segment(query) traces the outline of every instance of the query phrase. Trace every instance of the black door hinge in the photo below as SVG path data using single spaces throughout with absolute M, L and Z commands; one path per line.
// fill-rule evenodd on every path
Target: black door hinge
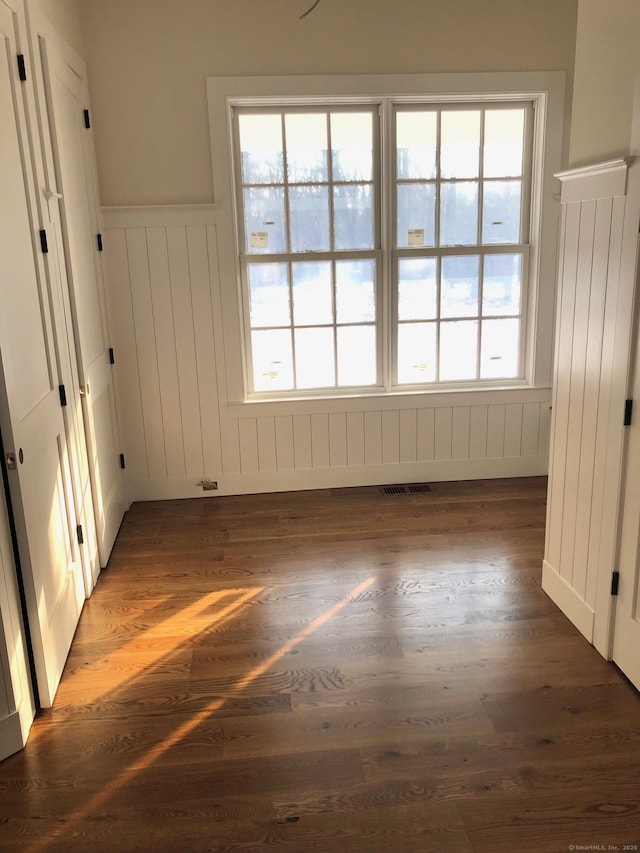
M 17 58 L 17 62 L 19 78 L 24 83 L 27 79 L 25 59 L 24 55 L 18 53 Z
M 67 406 L 67 402 L 66 391 L 64 384 L 60 384 L 59 387 L 60 404 L 63 407 Z
M 116 363 L 115 362 L 114 350 L 111 346 L 108 350 L 109 359 L 109 363 L 112 365 Z
M 618 596 L 619 578 L 619 571 L 615 571 L 612 573 L 611 592 L 611 596 Z
M 102 252 L 103 250 L 103 241 L 102 234 L 98 232 L 97 237 L 97 243 L 98 251 Z
M 41 248 L 43 254 L 47 254 L 49 250 L 48 251 L 47 232 L 43 229 L 39 232 Z
M 628 426 L 631 425 L 632 420 L 633 400 L 628 398 L 625 402 L 624 419 L 624 426 Z
M 89 109 L 84 109 L 83 113 L 84 117 L 84 124 L 86 129 L 90 129 L 91 126 L 90 119 Z
M 76 531 L 77 533 L 77 540 L 79 545 L 84 545 L 83 529 L 81 525 L 77 525 Z
M 125 469 L 126 465 L 125 464 L 125 458 L 124 454 L 120 454 L 119 458 L 120 460 L 120 465 L 121 469 Z

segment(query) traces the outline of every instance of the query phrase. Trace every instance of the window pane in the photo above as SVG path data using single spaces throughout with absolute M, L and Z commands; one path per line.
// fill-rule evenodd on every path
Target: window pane
M 476 378 L 478 321 L 455 321 L 442 323 L 440 329 L 440 381 L 452 381 Z
M 398 179 L 432 179 L 436 178 L 437 112 L 397 112 L 396 119 L 397 175 Z
M 338 371 L 338 386 L 366 386 L 376 384 L 377 379 L 376 358 L 376 339 L 375 326 L 346 326 L 337 328 Z
M 284 252 L 286 248 L 285 215 L 284 210 L 284 191 L 280 188 L 253 188 L 244 190 L 245 236 L 247 253 L 255 254 Z
M 407 258 L 399 260 L 398 287 L 398 320 L 434 319 L 437 315 L 437 263 L 435 258 Z
M 336 250 L 367 249 L 373 248 L 373 189 L 371 185 L 342 185 L 334 187 L 334 242 Z
M 441 178 L 466 178 L 479 177 L 480 130 L 480 111 L 454 111 L 441 112 Z
M 483 220 L 482 227 L 484 244 L 515 243 L 520 242 L 521 200 L 521 181 L 485 181 L 483 188 Z
M 331 264 L 327 262 L 292 263 L 294 324 L 302 325 L 333 323 L 332 296 Z
M 373 127 L 372 116 L 371 112 L 348 113 L 339 112 L 331 114 L 331 135 L 333 162 L 333 181 L 371 181 L 373 176 Z
M 295 334 L 296 381 L 297 388 L 318 388 L 335 386 L 335 355 L 334 350 L 333 327 L 329 328 L 314 328 L 296 329 Z
M 293 375 L 291 341 L 291 335 L 289 330 L 268 330 L 264 331 L 253 331 L 251 336 L 254 385 L 255 391 L 268 391 L 288 389 L 293 389 Z
M 441 317 L 476 317 L 479 312 L 478 308 L 479 286 L 479 256 L 455 256 L 453 257 L 443 257 L 442 262 L 441 303 L 440 309 Z
M 436 381 L 436 323 L 401 323 L 398 328 L 398 384 L 412 384 Z
M 463 245 L 472 245 L 477 244 L 478 202 L 478 184 L 473 182 L 452 183 L 441 184 L 441 203 L 440 244 L 444 246 Z
M 376 317 L 375 300 L 375 265 L 373 260 L 364 260 L 360 261 L 336 261 L 336 310 L 338 323 L 351 323 L 374 322 Z
M 522 278 L 522 256 L 517 254 L 486 256 L 484 260 L 483 295 L 482 315 L 512 315 L 520 313 Z
M 498 177 L 519 176 L 523 175 L 524 131 L 525 109 L 510 109 L 508 110 L 488 110 L 485 114 L 484 165 L 484 177 Z
M 250 322 L 252 327 L 289 325 L 290 321 L 289 290 L 287 271 L 287 265 L 283 263 L 268 263 L 266 264 L 249 264 L 248 269 L 248 274 L 250 301 Z
M 329 217 L 328 188 L 324 186 L 310 186 L 292 187 L 289 192 L 291 239 L 291 252 L 308 251 L 325 251 L 330 248 L 329 237 Z
M 305 114 L 295 113 L 285 115 L 285 125 L 288 181 L 292 183 L 311 182 L 326 182 L 328 178 L 327 123 L 326 114 Z
M 283 157 L 281 115 L 239 115 L 239 129 L 243 183 L 247 184 L 266 183 L 283 183 Z
M 397 247 L 403 247 L 419 245 L 431 246 L 435 245 L 435 205 L 436 193 L 434 184 L 400 184 L 397 188 Z
M 515 378 L 518 374 L 519 332 L 519 321 L 515 319 L 506 319 L 502 320 L 487 320 L 482 323 L 481 378 Z

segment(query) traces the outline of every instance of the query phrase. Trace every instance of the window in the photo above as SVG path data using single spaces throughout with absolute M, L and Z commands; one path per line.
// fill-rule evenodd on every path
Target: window
M 523 374 L 522 338 L 525 276 L 527 267 L 530 185 L 531 104 L 503 104 L 482 106 L 408 107 L 394 110 L 395 253 L 391 283 L 394 299 L 396 385 L 522 378 Z
M 223 316 L 231 348 L 225 354 L 230 401 L 457 391 L 550 385 L 555 264 L 555 227 L 552 170 L 559 168 L 563 91 L 560 73 L 509 75 L 426 75 L 318 78 L 211 78 L 208 82 L 216 187 L 230 186 L 218 229 Z M 237 337 L 230 327 L 239 320 Z
M 248 325 L 252 386 L 253 391 L 298 390 L 378 385 L 378 296 L 380 273 L 378 150 L 376 127 L 377 111 L 369 107 L 363 109 L 343 108 L 252 111 L 237 111 L 237 139 L 242 218 L 241 252 Z

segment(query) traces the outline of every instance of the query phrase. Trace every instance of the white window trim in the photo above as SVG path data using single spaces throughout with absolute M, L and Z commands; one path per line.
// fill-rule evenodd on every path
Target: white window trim
M 221 309 L 224 332 L 225 372 L 228 403 L 266 404 L 264 397 L 246 398 L 247 386 L 243 323 L 239 293 L 240 270 L 237 250 L 238 240 L 232 162 L 231 112 L 234 105 L 279 105 L 283 102 L 307 104 L 311 101 L 337 103 L 341 101 L 370 103 L 378 98 L 392 98 L 399 102 L 414 102 L 422 97 L 449 102 L 481 95 L 485 101 L 525 98 L 534 102 L 536 111 L 533 174 L 539 177 L 532 188 L 532 232 L 540 235 L 531 252 L 531 275 L 526 316 L 525 380 L 486 383 L 487 390 L 549 388 L 551 384 L 555 292 L 557 232 L 556 172 L 560 170 L 561 160 L 565 76 L 563 72 L 518 72 L 514 73 L 252 77 L 209 77 L 207 83 L 215 201 L 219 205 L 218 234 Z M 416 389 L 385 391 L 376 388 L 369 391 L 341 393 L 340 389 L 308 394 L 308 398 L 382 397 L 415 395 Z M 426 395 L 447 393 L 462 394 L 482 391 L 483 383 L 477 381 L 465 386 L 448 387 L 442 384 L 425 387 L 418 392 Z M 283 393 L 282 399 L 294 404 L 300 397 Z

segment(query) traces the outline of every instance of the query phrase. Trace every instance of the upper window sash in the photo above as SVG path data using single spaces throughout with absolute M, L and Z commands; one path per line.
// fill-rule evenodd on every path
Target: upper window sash
M 241 257 L 351 251 L 371 252 L 380 248 L 380 132 L 378 111 L 375 105 L 327 105 L 237 108 L 233 111 L 234 171 L 237 189 L 239 252 Z

